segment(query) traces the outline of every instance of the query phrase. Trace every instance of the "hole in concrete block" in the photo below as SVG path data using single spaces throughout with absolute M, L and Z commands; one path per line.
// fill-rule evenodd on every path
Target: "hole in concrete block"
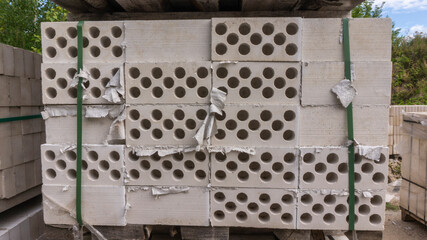
M 99 172 L 96 170 L 94 169 L 90 169 L 88 175 L 89 179 L 94 181 L 98 179 L 99 177 Z
M 314 182 L 315 178 L 315 177 L 312 173 L 308 172 L 304 174 L 303 177 L 303 181 L 307 183 L 311 183 Z
M 100 49 L 96 46 L 92 46 L 90 49 L 90 53 L 92 57 L 98 57 L 100 54 Z
M 227 77 L 228 73 L 228 70 L 225 68 L 223 67 L 221 67 L 217 69 L 216 73 L 219 78 L 223 78 Z
M 270 131 L 268 130 L 262 130 L 260 133 L 260 138 L 265 141 L 269 140 L 270 139 L 272 135 Z
M 154 161 L 158 161 L 162 158 L 158 155 L 157 151 L 156 153 L 153 154 L 149 157 Z M 174 159 L 177 160 L 182 160 L 183 158 L 183 157 L 182 153 L 175 153 L 173 156 Z
M 172 164 L 169 160 L 166 160 L 162 162 L 162 166 L 164 170 L 168 171 L 172 169 L 173 165 Z M 193 163 L 193 167 L 194 169 L 194 165 Z
M 247 67 L 244 67 L 240 69 L 239 72 L 240 77 L 245 79 L 249 78 L 251 74 L 251 70 Z
M 116 151 L 111 151 L 109 155 L 110 160 L 115 161 L 119 161 L 120 159 L 120 154 Z
M 248 44 L 242 43 L 244 44 L 240 44 L 238 50 L 241 55 L 245 55 L 249 54 L 250 50 L 250 46 Z
M 93 151 L 89 151 L 87 154 L 88 159 L 92 161 L 97 161 L 99 157 L 97 152 Z
M 140 89 L 137 87 L 133 87 L 129 89 L 129 93 L 132 98 L 138 98 L 141 94 Z
M 111 45 L 111 41 L 109 37 L 103 36 L 100 40 L 101 45 L 105 48 L 107 48 Z
M 122 47 L 118 46 L 114 46 L 112 49 L 112 52 L 113 56 L 118 57 L 122 56 L 123 52 L 123 51 Z
M 91 89 L 91 95 L 95 98 L 99 98 L 101 95 L 101 90 L 99 88 L 95 87 L 94 87 L 92 88 Z
M 230 45 L 234 45 L 237 44 L 238 40 L 239 42 L 239 38 L 237 34 L 233 33 L 229 34 L 227 37 L 227 41 Z
M 141 161 L 140 166 L 143 170 L 149 170 L 151 166 L 150 162 L 146 160 L 142 160 L 144 161 Z
M 218 55 L 222 55 L 226 54 L 227 50 L 227 46 L 225 44 L 221 43 L 220 43 L 216 45 L 215 50 Z
M 122 34 L 122 29 L 120 27 L 116 26 L 115 26 L 111 28 L 111 33 L 114 38 L 119 38 Z
M 273 203 L 270 207 L 270 211 L 273 213 L 277 214 L 281 212 L 282 209 L 280 205 L 276 203 Z
M 55 179 L 57 175 L 55 170 L 53 169 L 47 169 L 46 173 L 46 177 L 51 180 Z
M 59 48 L 65 48 L 67 45 L 67 40 L 63 37 L 59 37 L 58 39 L 57 37 L 56 43 Z
M 331 172 L 327 174 L 326 177 L 326 181 L 330 183 L 336 183 L 338 180 L 338 175 L 335 173 Z
M 90 74 L 93 79 L 98 79 L 100 77 L 100 73 L 99 69 L 95 68 L 91 68 L 90 70 Z
M 359 216 L 355 215 L 354 222 L 357 223 L 358 221 L 358 217 Z M 347 214 L 346 221 L 347 222 L 349 222 L 349 217 Z
M 266 223 L 270 221 L 270 215 L 267 213 L 265 212 L 263 212 L 259 214 L 258 217 L 259 221 L 263 222 L 261 223 Z
M 290 110 L 286 111 L 284 114 L 284 118 L 286 121 L 290 121 L 294 120 L 296 116 L 294 111 Z
M 56 165 L 57 169 L 62 170 L 64 170 L 67 166 L 66 162 L 63 160 L 58 160 L 56 163 Z
M 261 43 L 262 41 L 262 37 L 259 33 L 256 33 L 252 34 L 250 38 L 250 42 L 255 45 L 257 45 Z
M 163 122 L 163 127 L 167 130 L 171 130 L 174 126 L 174 125 L 173 121 L 169 119 L 165 119 Z
M 241 121 L 246 121 L 248 119 L 249 115 L 249 113 L 245 110 L 240 110 L 237 114 L 237 118 Z
M 265 121 L 269 121 L 272 117 L 272 113 L 268 110 L 263 110 L 260 114 L 260 116 L 261 120 Z
M 355 162 L 354 160 L 355 164 L 360 164 L 362 160 L 362 156 L 361 156 L 357 153 L 355 153 Z
M 277 89 L 281 89 L 281 88 L 285 87 L 286 83 L 285 79 L 284 79 L 280 77 L 278 79 L 277 77 L 274 81 L 274 85 Z
M 282 222 L 287 223 L 285 224 L 289 224 L 293 222 L 293 216 L 291 214 L 287 213 L 286 213 L 282 215 L 281 218 Z
M 110 178 L 115 181 L 119 180 L 121 177 L 121 173 L 117 170 L 112 170 L 110 173 Z
M 140 114 L 137 110 L 133 109 L 129 111 L 129 118 L 132 120 L 138 120 L 140 118 Z
M 225 207 L 227 211 L 231 212 L 235 211 L 237 207 L 235 203 L 233 202 L 227 202 L 225 205 Z
M 193 77 L 188 77 L 186 81 L 186 85 L 190 88 L 192 88 L 196 87 L 197 83 L 197 80 Z
M 332 205 L 336 203 L 336 197 L 333 195 L 326 195 L 324 198 L 324 203 L 329 204 L 327 205 Z
M 214 214 L 214 218 L 218 221 L 222 221 L 225 217 L 225 215 L 223 211 L 217 210 L 219 211 L 215 211 Z
M 381 216 L 377 214 L 372 214 L 374 215 L 371 215 L 369 219 L 370 223 L 375 224 L 380 224 L 382 220 Z
M 230 88 L 235 88 L 239 86 L 239 82 L 240 83 L 238 79 L 234 77 L 232 77 L 228 79 L 227 83 Z
M 289 23 L 286 28 L 286 32 L 290 35 L 295 35 L 298 31 L 298 25 L 294 23 Z
M 56 36 L 56 32 L 55 29 L 54 29 L 50 27 L 49 27 L 45 29 L 45 34 L 48 39 L 52 39 Z
M 267 87 L 263 89 L 262 94 L 264 98 L 268 99 L 272 97 L 273 97 L 274 93 L 274 90 L 272 88 L 268 87 Z
M 224 130 L 220 129 L 219 128 L 216 134 L 215 133 L 215 138 L 219 140 L 221 140 L 225 138 L 226 134 Z
M 312 217 L 309 213 L 305 213 L 301 215 L 300 218 L 301 222 L 306 223 L 306 224 L 311 223 L 312 219 Z
M 370 207 L 368 205 L 364 204 L 360 206 L 358 210 L 359 212 L 359 214 L 364 215 L 368 215 L 370 212 Z
M 88 89 L 90 85 L 90 81 L 85 81 L 87 82 L 83 82 L 83 85 L 84 89 Z
M 100 161 L 99 166 L 100 169 L 104 171 L 106 171 L 110 168 L 110 164 L 105 160 L 101 160 L 103 161 Z
M 259 196 L 259 201 L 264 204 L 268 204 L 270 201 L 271 200 L 269 195 L 264 193 Z
M 144 88 L 149 88 L 152 84 L 151 80 L 147 77 L 145 77 L 141 79 L 141 86 Z M 153 96 L 154 94 L 154 89 L 153 91 Z
M 82 160 L 82 170 L 87 170 L 88 166 L 87 162 L 84 160 Z
M 290 172 L 286 172 L 283 176 L 283 180 L 288 183 L 292 183 L 295 179 L 295 177 L 294 173 Z
M 137 129 L 131 129 L 130 131 L 130 135 L 132 139 L 136 140 L 140 138 L 140 131 Z
M 207 112 L 203 109 L 199 109 L 196 113 L 196 117 L 200 120 L 204 120 L 206 118 L 207 114 Z
M 295 155 L 292 153 L 286 153 L 284 156 L 284 161 L 289 164 L 293 163 L 295 160 Z
M 111 80 L 108 78 L 102 78 L 101 81 L 101 85 L 105 88 L 109 82 Z
M 197 76 L 200 78 L 205 78 L 208 76 L 208 72 L 209 73 L 207 68 L 203 67 L 199 67 L 197 70 Z
M 375 161 L 376 164 L 383 164 L 386 160 L 387 159 L 385 155 L 381 153 L 380 160 L 379 161 Z
M 281 200 L 284 204 L 288 205 L 293 203 L 294 199 L 292 195 L 288 194 L 286 194 L 282 196 Z
M 282 163 L 278 162 L 274 163 L 272 166 L 272 170 L 277 173 L 278 173 L 282 172 L 284 168 Z
M 335 222 L 335 216 L 333 214 L 329 213 L 327 213 L 323 218 L 323 220 L 325 223 L 330 224 L 334 222 Z
M 53 80 L 56 76 L 56 71 L 54 69 L 50 68 L 49 68 L 45 70 L 45 74 L 48 79 Z
M 274 46 L 272 44 L 268 43 L 266 44 L 264 44 L 262 48 L 262 51 L 264 55 L 268 56 L 272 54 L 273 54 L 274 50 Z
M 154 78 L 158 79 L 162 77 L 163 73 L 161 69 L 158 67 L 156 67 L 152 69 L 151 73 Z
M 269 67 L 268 67 L 264 69 L 263 72 L 263 76 L 268 79 L 270 79 L 274 77 L 275 73 L 273 69 Z
M 238 160 L 242 162 L 243 163 L 247 162 L 249 159 L 249 154 L 248 154 L 244 152 L 240 152 L 238 155 Z
M 84 37 L 83 38 L 83 48 L 84 48 L 88 47 L 89 43 L 89 42 L 88 38 Z
M 378 172 L 374 174 L 372 178 L 372 180 L 376 183 L 384 183 L 385 181 L 385 176 L 381 173 Z
M 342 204 L 340 204 L 335 207 L 335 212 L 338 214 L 342 215 L 347 213 L 347 207 L 344 205 Z
M 374 195 L 374 197 L 370 199 L 371 204 L 377 206 L 381 205 L 383 201 L 382 197 L 378 195 Z
M 184 174 L 181 170 L 177 169 L 178 170 L 174 170 L 173 173 L 173 177 L 178 180 L 179 180 L 183 179 L 184 175 Z
M 163 133 L 160 129 L 156 128 L 157 129 L 153 129 L 152 133 L 152 137 L 157 140 L 161 139 L 163 135 Z M 176 133 L 175 134 L 176 136 Z
M 57 52 L 55 48 L 53 47 L 49 47 L 46 49 L 46 53 L 48 57 L 53 58 L 56 56 Z
M 140 158 L 136 155 L 136 153 L 131 151 L 130 153 L 129 151 L 128 158 L 132 161 L 136 161 Z
M 249 178 L 249 174 L 245 171 L 240 171 L 237 176 L 239 180 L 245 182 L 243 181 L 247 181 Z
M 297 90 L 295 88 L 291 87 L 290 87 L 286 89 L 285 93 L 286 97 L 290 98 L 294 98 L 297 94 Z
M 227 31 L 227 25 L 226 27 L 225 23 L 220 23 L 216 25 L 215 28 L 215 32 L 219 35 L 224 35 Z
M 152 90 L 152 95 L 156 98 L 161 98 L 163 94 L 163 90 L 159 87 L 154 87 Z
M 134 79 L 135 79 L 139 78 L 140 74 L 140 70 L 139 69 L 135 67 L 131 67 L 129 70 L 129 75 Z
M 195 174 L 196 178 L 196 179 L 201 180 L 202 180 L 206 179 L 206 175 L 207 176 L 205 171 L 201 170 L 197 170 Z
M 155 169 L 151 171 L 151 177 L 155 180 L 156 180 L 160 179 L 162 175 L 160 171 L 156 169 Z
M 163 115 L 161 111 L 157 109 L 154 109 L 151 114 L 152 119 L 155 120 L 161 120 L 161 119 Z
M 239 203 L 243 203 L 247 202 L 248 198 L 246 194 L 242 192 L 240 193 L 236 196 L 237 201 L 241 202 Z
M 265 171 L 260 174 L 260 179 L 265 182 L 270 182 L 272 180 L 272 176 L 270 172 Z
M 236 129 L 237 125 L 236 121 L 235 121 L 231 119 L 227 121 L 225 125 L 227 129 L 232 130 Z
M 77 37 L 77 29 L 74 27 L 70 27 L 67 29 L 67 33 L 69 37 L 73 39 L 73 38 Z
M 223 181 L 226 177 L 226 173 L 224 171 L 220 170 L 215 172 L 215 176 L 218 181 Z
M 181 139 L 185 138 L 185 131 L 182 129 L 179 128 L 174 131 L 174 135 L 177 139 Z
M 139 171 L 135 169 L 132 169 L 129 171 L 129 175 L 132 180 L 136 180 L 139 179 L 140 175 Z
M 241 140 L 243 140 L 247 139 L 248 135 L 248 132 L 246 130 L 242 129 L 238 131 L 237 134 L 237 138 Z
M 339 163 L 338 170 L 339 172 L 343 174 L 347 173 L 348 171 L 348 167 L 347 163 L 341 163 L 340 165 Z
M 334 164 L 338 163 L 339 159 L 338 155 L 334 153 L 329 153 L 331 154 L 328 154 L 327 158 L 327 162 L 330 164 Z
M 205 87 L 199 87 L 197 91 L 197 95 L 201 98 L 206 98 L 208 96 L 209 92 L 209 90 Z
M 355 182 L 357 183 L 361 181 L 361 175 L 359 173 L 355 173 Z
M 57 92 L 55 88 L 49 87 L 48 89 L 47 87 L 46 94 L 47 96 L 52 99 L 55 98 L 56 98 L 57 94 Z
M 243 222 L 247 220 L 247 218 L 248 218 L 246 213 L 242 211 L 241 211 L 236 214 L 236 218 L 238 222 Z
M 186 90 L 184 88 L 179 86 L 180 87 L 175 88 L 174 93 L 175 91 L 175 96 L 178 98 L 183 98 L 186 94 Z
M 257 130 L 260 126 L 260 123 L 256 120 L 251 120 L 248 124 L 249 129 L 253 131 Z
M 324 208 L 323 205 L 319 204 L 315 204 L 312 208 L 313 213 L 317 214 L 321 214 L 324 212 Z
M 68 78 L 73 79 L 75 75 L 77 72 L 77 70 L 73 68 L 69 68 L 67 71 Z
M 276 121 L 273 121 L 272 125 L 272 129 L 275 131 L 279 131 L 283 129 L 283 122 L 279 120 L 274 120 Z
M 364 163 L 361 168 L 362 172 L 365 173 L 372 173 L 373 169 L 373 165 L 370 163 Z
M 151 128 L 151 124 L 150 120 L 146 119 L 143 119 L 141 122 L 141 127 L 145 130 L 147 130 Z
M 323 163 L 317 163 L 315 166 L 315 171 L 318 173 L 322 173 L 326 172 L 327 168 L 325 164 Z
M 196 122 L 192 119 L 187 119 L 185 123 L 185 126 L 190 130 L 192 130 L 196 128 Z
M 69 150 L 70 151 L 66 151 L 65 154 L 66 158 L 71 161 L 75 161 L 77 158 L 76 152 Z
M 247 23 L 242 23 L 241 25 L 240 23 L 239 30 L 240 34 L 245 35 L 249 34 L 251 30 L 251 26 Z
M 247 207 L 249 211 L 249 212 L 256 213 L 259 209 L 259 207 L 257 203 L 253 202 L 249 203 Z
M 260 78 L 256 77 L 252 79 L 251 82 L 251 86 L 255 89 L 257 89 L 261 87 L 263 83 L 263 82 Z
M 76 178 L 76 170 L 72 169 L 69 169 L 67 172 L 67 177 L 71 180 L 75 180 Z
M 224 201 L 226 197 L 225 196 L 222 192 L 216 192 L 214 195 L 214 199 L 218 202 L 222 202 Z
M 253 172 L 257 172 L 259 171 L 261 167 L 259 163 L 257 162 L 251 162 L 249 165 L 249 170 Z
M 262 30 L 265 35 L 269 35 L 273 34 L 274 30 L 274 25 L 271 23 L 267 23 L 263 25 Z
M 194 170 L 195 166 L 194 162 L 189 160 L 188 160 L 184 162 L 184 167 L 189 171 L 190 171 Z
M 315 157 L 314 154 L 310 153 L 306 153 L 303 157 L 303 161 L 308 164 L 310 164 L 314 162 L 315 161 Z
M 298 70 L 295 68 L 292 67 L 287 69 L 285 74 L 288 79 L 292 79 L 296 78 L 298 74 Z
M 93 38 L 97 38 L 100 34 L 100 30 L 96 27 L 90 27 L 89 30 L 89 35 Z
M 279 33 L 274 36 L 274 41 L 276 45 L 280 45 L 279 46 L 284 44 L 286 40 L 286 36 L 282 33 Z
M 297 45 L 293 44 L 288 44 L 285 49 L 286 53 L 291 56 L 295 55 L 297 53 L 298 49 Z

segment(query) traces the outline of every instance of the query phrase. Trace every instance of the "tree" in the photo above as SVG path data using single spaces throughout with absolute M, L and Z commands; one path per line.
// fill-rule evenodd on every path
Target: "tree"
M 374 5 L 374 1 L 373 0 L 370 0 L 363 2 L 357 6 L 353 9 L 351 14 L 353 18 L 378 18 L 382 17 L 383 8 L 385 3 L 385 2 L 378 6 L 379 5 Z
M 67 11 L 48 0 L 0 0 L 0 42 L 17 47 L 30 50 L 41 53 L 41 28 L 40 26 L 41 22 L 66 21 Z

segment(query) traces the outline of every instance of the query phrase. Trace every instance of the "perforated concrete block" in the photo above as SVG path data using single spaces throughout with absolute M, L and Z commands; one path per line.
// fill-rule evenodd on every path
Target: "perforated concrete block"
M 265 228 L 296 229 L 296 196 L 295 192 L 281 189 L 263 189 L 241 188 L 234 189 L 219 188 L 211 190 L 211 225 L 215 227 L 222 226 Z
M 300 70 L 301 67 L 299 63 L 280 63 L 264 62 L 260 63 L 254 62 L 224 63 L 219 63 L 215 62 L 213 65 L 213 86 L 220 89 L 224 89 L 228 93 L 226 103 L 252 103 L 257 104 L 261 103 L 276 104 L 299 104 L 300 94 L 300 81 L 301 77 Z
M 375 19 L 350 19 L 349 22 L 350 53 L 351 61 L 391 61 L 391 45 L 392 23 L 391 18 L 377 18 Z M 342 43 L 342 20 L 339 18 L 307 18 L 302 20 L 302 61 L 306 62 L 319 61 L 344 61 L 344 47 Z
M 348 230 L 348 202 L 347 204 L 348 195 L 339 195 L 323 194 L 316 190 L 301 190 L 298 194 L 298 207 L 297 229 L 313 229 L 336 230 Z M 355 200 L 355 230 L 371 230 L 382 231 L 384 226 L 385 212 L 385 190 L 371 192 L 373 198 L 365 197 L 360 193 L 356 193 Z
M 216 115 L 217 132 L 212 140 L 212 145 L 217 146 L 249 146 L 268 147 L 293 147 L 297 146 L 299 110 L 298 106 L 287 105 L 285 106 L 263 105 L 226 105 L 223 111 L 223 116 Z
M 145 224 L 156 225 L 209 226 L 209 192 L 206 188 L 196 187 L 191 187 L 187 191 L 157 196 L 153 196 L 153 191 L 152 187 L 146 187 L 128 186 L 126 195 L 127 203 L 130 207 L 126 212 L 126 219 L 128 224 Z
M 126 102 L 132 104 L 144 104 L 149 103 L 156 104 L 163 103 L 167 104 L 188 103 L 210 103 L 209 98 L 209 93 L 211 89 L 211 62 L 205 62 L 165 63 L 126 63 L 126 88 L 127 96 Z
M 130 146 L 148 146 L 169 145 L 194 146 L 198 144 L 194 136 L 202 124 L 208 112 L 208 106 L 206 105 L 195 106 L 185 105 L 148 105 L 144 106 L 138 105 L 127 107 L 126 132 L 126 144 Z
M 212 60 L 259 61 L 301 61 L 302 18 L 212 18 Z
M 91 22 L 85 22 L 83 26 L 83 54 L 85 63 L 124 63 L 124 50 L 122 44 L 124 40 L 124 26 L 122 21 L 95 21 Z M 77 22 L 45 22 L 41 24 L 43 63 L 77 63 Z
M 82 218 L 84 222 L 91 225 L 122 226 L 126 225 L 125 214 L 125 186 L 85 186 L 82 190 L 83 201 L 82 202 Z M 44 222 L 47 224 L 60 224 L 73 225 L 77 224 L 75 218 L 70 216 L 71 213 L 75 217 L 75 207 L 76 191 L 75 187 L 72 183 L 71 185 L 43 185 L 42 189 L 43 195 L 43 204 Z
M 298 188 L 298 150 L 294 148 L 255 148 L 256 155 L 250 155 L 246 153 L 233 151 L 225 154 L 221 152 L 215 153 L 211 153 L 211 186 L 232 187 L 269 188 Z
M 126 21 L 124 25 L 126 33 L 125 39 L 127 51 L 126 52 L 126 62 L 181 62 L 204 61 L 210 61 L 211 57 L 210 53 L 211 47 L 211 20 L 196 20 L 191 20 L 133 21 Z
M 308 107 L 301 107 L 299 127 L 299 146 L 343 146 L 347 144 L 347 125 L 346 110 L 340 106 L 324 106 Z M 388 105 L 382 105 L 374 106 L 357 106 L 353 107 L 354 134 L 359 144 L 371 146 L 387 146 L 388 118 Z
M 301 101 L 302 105 L 341 105 L 336 95 L 330 90 L 344 78 L 344 62 L 310 62 L 302 64 L 302 93 Z M 392 62 L 378 62 L 353 62 L 354 72 L 353 86 L 357 89 L 357 94 L 353 101 L 353 105 L 389 105 L 391 96 Z
M 303 189 L 348 189 L 348 148 L 327 147 L 329 148 L 300 148 L 301 154 L 301 159 L 299 169 L 300 172 L 299 187 Z M 362 190 L 375 189 L 377 190 L 386 188 L 388 168 L 388 149 L 383 147 L 380 161 L 376 161 L 368 159 L 357 153 L 355 155 L 355 189 Z
M 137 156 L 130 148 L 126 148 L 125 163 L 128 178 L 126 184 L 127 185 L 159 185 L 166 186 L 170 185 L 175 186 L 207 186 L 209 183 L 209 156 L 207 152 L 203 151 L 183 153 L 177 153 L 161 157 L 157 153 L 150 156 L 142 157 Z
M 42 81 L 43 103 L 46 104 L 76 104 L 77 100 L 77 87 L 72 87 L 71 84 L 74 77 L 77 71 L 76 66 L 65 63 L 42 63 Z M 85 63 L 84 68 L 89 74 L 89 80 L 83 84 L 86 89 L 82 91 L 86 97 L 83 101 L 84 104 L 112 104 L 103 97 L 105 93 L 107 85 L 116 73 L 120 74 L 120 69 L 123 65 L 119 63 Z

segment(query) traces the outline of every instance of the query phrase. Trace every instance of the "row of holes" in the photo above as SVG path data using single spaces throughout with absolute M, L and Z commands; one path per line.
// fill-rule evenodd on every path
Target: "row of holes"
M 186 97 L 187 93 L 184 87 L 179 86 L 174 89 L 174 94 L 177 98 L 181 98 Z M 151 91 L 151 96 L 155 98 L 160 98 L 164 95 L 164 90 L 160 87 L 154 87 Z M 209 91 L 206 87 L 202 86 L 197 89 L 197 96 L 201 98 L 205 98 L 209 95 Z M 137 87 L 133 87 L 129 89 L 129 95 L 133 98 L 139 98 L 141 95 L 141 90 Z M 174 80 L 170 79 L 172 81 L 171 85 L 173 86 L 173 81 Z
M 372 224 L 378 225 L 379 224 L 383 221 L 382 220 L 381 216 L 377 214 L 374 214 L 369 217 L 369 222 Z M 310 224 L 311 223 L 313 218 L 311 214 L 309 213 L 305 213 L 300 216 L 300 221 L 306 224 Z M 323 221 L 327 224 L 331 224 L 335 222 L 336 220 L 335 216 L 333 214 L 329 213 L 328 213 L 323 216 Z M 356 214 L 354 222 L 357 223 L 358 221 L 358 217 Z M 346 221 L 349 222 L 349 217 L 347 214 Z
M 265 224 L 269 222 L 270 222 L 270 214 L 266 212 L 262 212 L 260 213 L 259 213 L 257 218 L 261 223 Z M 246 222 L 248 219 L 248 215 L 245 211 L 240 211 L 236 213 L 235 218 L 238 222 Z M 292 223 L 293 219 L 292 215 L 288 213 L 285 213 L 281 215 L 281 219 L 283 223 L 288 224 Z M 225 218 L 225 214 L 222 210 L 218 210 L 214 212 L 214 217 L 216 221 L 223 221 Z M 227 211 L 230 212 L 230 210 Z
M 247 171 L 243 171 L 235 172 L 237 169 L 237 164 L 235 167 L 228 164 L 227 163 L 227 168 L 230 169 L 236 169 L 234 170 L 229 170 L 233 173 L 230 174 L 237 174 L 238 181 L 245 182 L 249 180 L 249 174 Z M 272 181 L 272 175 L 271 173 L 267 171 L 263 171 L 263 172 L 259 174 L 259 178 L 263 183 L 267 183 Z M 216 171 L 214 175 L 216 180 L 220 182 L 221 182 L 225 181 L 227 177 L 227 173 L 225 171 L 219 170 L 217 171 Z M 285 172 L 283 175 L 283 180 L 287 183 L 291 183 L 295 181 L 295 174 L 292 172 Z M 252 166 L 252 168 L 256 167 L 255 165 L 251 165 L 250 170 L 255 173 L 259 171 L 259 169 L 251 169 Z M 234 163 L 235 165 L 234 161 L 229 163 Z
M 185 84 L 189 89 L 194 88 L 196 87 L 198 83 L 195 77 L 188 77 L 186 80 Z M 170 89 L 171 88 L 175 85 L 175 82 L 173 78 L 167 77 L 165 78 L 164 78 L 162 83 L 163 83 L 164 88 Z M 151 79 L 147 77 L 143 77 L 140 82 L 141 87 L 145 89 L 147 89 L 151 87 L 152 85 L 152 81 Z M 153 89 L 153 93 L 154 93 L 156 88 L 160 88 L 161 91 L 161 88 L 159 87 L 154 87 Z M 158 96 L 161 97 L 161 96 L 162 95 Z
M 88 171 L 87 175 L 89 180 L 95 181 L 99 179 L 99 174 L 98 170 L 94 169 L 92 169 Z M 113 169 L 115 170 L 111 170 L 109 174 L 109 178 L 114 181 L 118 181 L 121 177 L 121 174 L 119 170 Z M 46 175 L 47 179 L 52 180 L 53 180 L 57 177 L 57 173 L 55 169 L 50 168 L 46 170 Z M 76 170 L 72 169 L 68 169 L 66 173 L 66 177 L 70 180 L 72 181 L 76 180 Z
M 111 36 L 115 38 L 119 38 L 122 34 L 122 30 L 121 28 L 117 26 L 113 26 L 110 30 Z M 52 39 L 56 37 L 56 31 L 53 27 L 49 27 L 45 29 L 45 35 L 48 39 Z M 69 38 L 73 39 L 77 37 L 77 29 L 74 27 L 68 27 L 66 31 Z M 93 38 L 98 38 L 100 34 L 100 32 L 99 28 L 95 27 L 90 27 L 89 30 L 89 35 Z
M 45 75 L 48 80 L 52 80 L 56 78 L 57 76 L 56 70 L 52 68 L 47 68 L 45 71 Z M 91 68 L 89 71 L 91 80 L 92 79 L 99 79 L 101 75 L 101 73 L 99 69 L 97 68 Z M 78 71 L 74 68 L 68 68 L 66 72 L 67 72 L 67 77 L 72 80 L 77 72 Z M 111 75 L 114 76 L 119 70 L 119 68 L 113 68 L 111 71 Z
M 251 50 L 251 48 L 249 44 L 243 43 L 239 45 L 238 50 L 239 53 L 244 56 L 250 54 Z M 219 55 L 224 55 L 228 52 L 228 48 L 226 44 L 222 43 L 220 43 L 215 46 L 215 52 Z M 262 49 L 262 53 L 267 56 L 273 55 L 275 47 L 271 44 L 268 43 L 263 45 Z M 293 56 L 294 55 L 298 52 L 298 46 L 292 43 L 290 44 L 289 44 L 285 47 L 285 51 L 289 56 Z
M 285 141 L 290 141 L 294 140 L 295 136 L 295 135 L 294 131 L 290 130 L 285 130 L 287 131 L 284 131 L 282 136 Z M 259 138 L 265 141 L 270 140 L 272 136 L 272 135 L 271 131 L 264 129 L 259 134 Z M 248 131 L 244 129 L 241 129 L 237 131 L 236 135 L 239 140 L 246 140 L 249 136 L 249 135 Z M 215 134 L 215 138 L 218 140 L 222 140 L 227 136 L 226 132 L 222 129 L 218 129 L 217 133 Z
M 243 23 L 239 25 L 238 30 L 241 35 L 248 35 L 251 31 L 251 27 L 250 23 Z M 289 23 L 286 27 L 286 33 L 290 35 L 294 35 L 298 33 L 299 28 L 297 24 L 293 23 Z M 266 35 L 271 35 L 274 33 L 275 29 L 274 25 L 271 23 L 265 23 L 262 28 L 262 32 Z M 228 29 L 227 25 L 224 23 L 220 23 L 215 26 L 215 32 L 219 35 L 223 35 L 227 33 Z
M 68 42 L 66 38 L 62 37 L 58 37 L 56 40 L 56 46 L 62 49 L 66 47 L 68 44 Z M 109 37 L 105 36 L 104 35 L 101 39 L 100 37 L 100 43 L 103 48 L 107 48 L 111 46 L 111 40 Z M 88 38 L 84 37 L 83 38 L 83 48 L 87 48 L 89 46 L 89 42 Z M 69 50 L 67 51 L 74 51 L 75 46 L 70 46 L 72 47 L 70 48 L 74 50 Z M 72 54 L 69 52 L 70 56 Z
M 179 181 L 183 179 L 185 176 L 184 171 L 183 171 L 179 169 L 176 169 L 172 171 L 172 176 L 175 181 Z M 150 176 L 152 180 L 157 181 L 155 180 L 160 180 L 162 177 L 162 171 L 158 169 L 154 169 L 150 171 Z M 194 174 L 194 177 L 199 181 L 206 180 L 207 176 L 206 172 L 202 170 L 196 170 Z M 131 180 L 137 180 L 140 178 L 140 174 L 139 170 L 135 169 L 131 169 L 129 172 L 129 177 L 130 175 Z M 172 170 L 164 170 L 167 172 L 164 174 L 171 174 L 168 172 Z
M 92 46 L 91 48 L 90 46 L 89 52 L 92 57 L 96 58 L 100 56 L 101 52 L 100 48 L 96 46 Z M 122 47 L 118 46 L 114 46 L 111 51 L 113 56 L 116 57 L 121 57 L 123 53 L 123 51 Z M 47 47 L 45 53 L 46 51 L 46 55 L 50 58 L 55 58 L 57 54 L 57 51 L 55 47 Z M 69 47 L 67 51 L 68 56 L 72 58 L 76 58 L 78 54 L 77 48 L 73 46 L 71 47 Z
M 96 151 L 89 151 L 86 156 L 88 160 L 95 162 L 96 161 L 99 159 L 99 155 L 98 154 Z M 50 161 L 54 161 L 55 160 L 57 156 L 56 156 L 55 152 L 54 152 L 50 150 L 46 150 L 44 154 L 46 160 Z M 65 154 L 66 159 L 70 161 L 74 161 L 77 159 L 77 155 L 76 154 L 74 151 L 67 151 L 63 154 Z M 120 154 L 116 151 L 111 151 L 109 154 L 109 159 L 112 161 L 116 162 L 120 160 Z
M 291 164 L 295 162 L 296 158 L 294 153 L 286 153 L 283 157 L 283 161 L 287 163 L 287 164 Z M 265 163 L 270 163 L 273 159 L 273 158 L 272 154 L 268 152 L 265 152 L 260 155 L 260 160 Z M 250 155 L 246 153 L 242 152 L 238 153 L 237 158 L 240 162 L 245 163 L 247 163 L 250 159 Z M 214 154 L 215 158 L 218 162 L 224 162 L 227 158 L 227 154 L 221 153 L 223 152 L 219 152 Z
M 265 122 L 271 120 L 273 115 L 271 111 L 269 110 L 263 110 L 259 115 L 260 119 Z M 237 119 L 240 121 L 247 121 L 249 118 L 249 112 L 245 110 L 239 110 L 236 115 Z M 293 121 L 296 117 L 296 113 L 292 110 L 287 110 L 283 115 L 283 119 L 288 122 Z M 216 114 L 215 116 L 218 121 L 222 121 L 226 118 L 226 114 L 223 110 L 222 115 Z
M 276 74 L 279 75 L 281 74 L 275 73 L 274 69 L 270 67 L 265 67 L 262 72 L 262 76 L 266 79 L 270 79 L 274 78 Z M 247 79 L 251 77 L 252 73 L 252 72 L 249 67 L 242 67 L 239 71 L 239 77 L 243 79 Z M 285 76 L 289 79 L 293 79 L 297 77 L 298 75 L 298 70 L 293 67 L 289 67 L 285 72 Z M 216 76 L 222 79 L 226 78 L 229 74 L 227 68 L 223 67 L 219 67 L 216 71 Z
M 160 79 L 163 75 L 163 70 L 159 67 L 153 67 L 151 71 L 151 76 L 156 79 Z M 185 77 L 187 73 L 186 73 L 185 69 L 181 67 L 177 67 L 174 71 L 174 74 L 176 78 L 181 79 Z M 204 67 L 199 67 L 196 72 L 197 76 L 202 79 L 207 77 L 209 73 L 208 69 Z M 129 70 L 129 74 L 133 79 L 137 79 L 139 78 L 141 74 L 139 69 L 135 67 L 131 67 Z M 143 76 L 146 77 L 148 76 Z

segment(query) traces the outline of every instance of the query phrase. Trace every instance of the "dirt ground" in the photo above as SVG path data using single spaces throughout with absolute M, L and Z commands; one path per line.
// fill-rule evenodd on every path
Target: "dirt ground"
M 424 225 L 416 221 L 412 222 L 405 222 L 401 220 L 401 215 L 400 211 L 387 210 L 386 213 L 385 228 L 383 234 L 383 240 L 427 240 L 427 227 Z

